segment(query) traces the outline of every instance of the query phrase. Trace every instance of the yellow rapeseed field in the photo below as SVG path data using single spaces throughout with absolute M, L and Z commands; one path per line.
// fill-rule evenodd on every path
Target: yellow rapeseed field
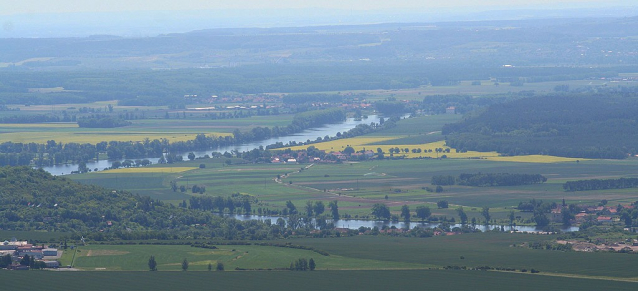
M 56 142 L 71 143 L 88 143 L 95 144 L 104 141 L 118 141 L 122 142 L 129 141 L 137 142 L 149 138 L 150 140 L 166 138 L 171 142 L 193 140 L 197 134 L 191 133 L 172 133 L 150 132 L 133 132 L 129 133 L 115 132 L 103 132 L 95 133 L 78 131 L 71 132 L 39 131 L 16 132 L 0 133 L 0 142 L 29 143 L 33 142 L 43 144 L 50 140 L 55 140 Z M 230 135 L 229 133 L 209 132 L 205 135 L 210 135 L 223 136 Z
M 490 160 L 501 161 L 515 162 L 538 163 L 548 163 L 569 162 L 574 162 L 578 160 L 582 161 L 585 160 L 590 160 L 588 159 L 570 158 L 553 156 L 541 155 L 528 155 L 524 156 L 502 156 L 492 157 L 486 158 Z
M 195 167 L 142 167 L 138 168 L 123 168 L 104 171 L 96 172 L 99 173 L 104 173 L 108 174 L 115 173 L 177 173 L 197 169 L 199 169 Z
M 378 145 L 374 143 L 395 139 L 403 138 L 403 136 L 396 136 L 394 137 L 359 137 L 335 140 L 326 142 L 311 144 L 319 149 L 327 152 L 336 151 L 341 151 L 349 146 L 353 147 L 355 151 L 366 150 L 372 150 L 376 152 L 378 148 L 382 149 L 385 155 L 389 156 L 391 148 L 400 150 L 399 154 L 395 153 L 394 155 L 404 155 L 408 158 L 414 158 L 425 157 L 436 158 L 445 155 L 449 158 L 478 158 L 499 161 L 537 163 L 573 162 L 580 159 L 539 155 L 519 156 L 507 157 L 501 156 L 496 152 L 484 152 L 470 151 L 463 153 L 457 153 L 456 150 L 446 146 L 444 141 L 422 144 L 396 145 Z M 290 149 L 298 150 L 307 148 L 309 146 L 297 146 Z M 436 152 L 437 147 L 444 150 L 450 149 L 450 153 L 444 152 Z M 421 149 L 421 153 L 413 153 L 412 149 Z M 408 149 L 407 153 L 403 150 Z
M 48 123 L 28 124 L 20 123 L 16 124 L 12 124 L 0 123 L 0 129 L 3 128 L 79 128 L 77 124 L 77 123 L 64 122 L 62 123 Z

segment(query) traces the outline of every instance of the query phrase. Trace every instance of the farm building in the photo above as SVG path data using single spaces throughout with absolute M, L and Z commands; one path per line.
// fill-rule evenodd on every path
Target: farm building
M 57 261 L 44 261 L 44 264 L 45 262 L 47 268 L 58 268 L 60 267 L 60 263 Z
M 53 248 L 46 248 L 48 249 L 43 249 L 42 253 L 44 257 L 45 256 L 57 256 L 58 252 L 58 250 Z

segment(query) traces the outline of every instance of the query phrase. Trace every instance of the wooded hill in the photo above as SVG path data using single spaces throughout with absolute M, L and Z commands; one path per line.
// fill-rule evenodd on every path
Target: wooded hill
M 262 239 L 276 237 L 281 233 L 263 223 L 255 221 L 242 222 L 231 218 L 222 218 L 210 212 L 179 207 L 146 197 L 137 196 L 127 192 L 110 190 L 95 186 L 79 184 L 67 178 L 54 176 L 42 170 L 36 170 L 26 167 L 2 167 L 0 173 L 0 229 L 6 230 L 43 231 L 55 231 L 68 232 L 94 240 L 107 240 L 115 238 L 126 239 L 175 239 L 185 237 L 213 237 L 227 239 Z
M 637 152 L 638 136 L 638 93 L 621 94 L 553 95 L 525 98 L 506 103 L 493 105 L 480 114 L 465 119 L 461 122 L 444 126 L 442 134 L 447 135 L 447 145 L 460 150 L 496 151 L 504 155 L 517 155 L 540 154 L 581 158 L 603 158 L 622 159 Z

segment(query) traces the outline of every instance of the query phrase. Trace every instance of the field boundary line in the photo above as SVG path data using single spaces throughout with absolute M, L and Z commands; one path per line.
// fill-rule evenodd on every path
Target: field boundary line
M 571 278 L 588 279 L 595 280 L 603 280 L 612 281 L 627 282 L 638 283 L 638 277 L 623 278 L 619 277 L 598 276 L 584 275 L 577 274 L 561 273 L 557 273 L 543 272 L 532 274 L 533 273 L 523 272 L 503 271 L 495 270 L 489 270 L 493 272 L 513 273 L 533 275 L 546 276 L 558 277 Z

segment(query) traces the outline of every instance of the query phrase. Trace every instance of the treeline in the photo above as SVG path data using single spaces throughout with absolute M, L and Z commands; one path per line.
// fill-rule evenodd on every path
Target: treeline
M 346 114 L 344 110 L 339 108 L 331 108 L 328 109 L 309 111 L 297 114 L 293 118 L 291 125 L 288 126 L 294 132 L 295 129 L 300 130 L 319 126 L 330 123 L 334 123 L 342 121 L 346 119 Z
M 227 208 L 229 214 L 237 213 L 252 214 L 252 204 L 258 203 L 258 200 L 252 196 L 239 194 L 234 194 L 228 197 L 215 196 L 191 197 L 189 200 L 189 208 L 207 211 L 216 211 L 223 214 Z M 239 211 L 240 208 L 244 211 Z M 185 201 L 183 205 L 184 207 Z
M 106 149 L 106 143 L 98 145 L 74 143 L 60 143 L 50 140 L 46 144 L 30 143 L 21 143 L 5 142 L 0 144 L 0 166 L 12 166 L 29 165 L 32 163 L 37 166 L 50 166 L 56 164 L 61 164 L 69 162 L 74 163 L 85 162 L 92 159 L 97 158 L 98 152 Z
M 84 128 L 110 128 L 121 127 L 126 126 L 131 124 L 131 121 L 124 120 L 119 118 L 106 115 L 91 115 L 91 116 L 80 118 L 77 122 L 79 127 Z
M 563 189 L 566 191 L 579 191 L 598 190 L 613 189 L 638 188 L 638 178 L 620 178 L 618 179 L 591 179 L 585 180 L 569 181 L 563 184 Z
M 638 94 L 629 93 L 625 94 L 610 94 L 552 95 L 526 98 L 505 103 L 492 105 L 484 112 L 455 124 L 451 124 L 443 126 L 443 134 L 447 136 L 447 145 L 460 150 L 495 151 L 504 155 L 521 155 L 538 154 L 580 158 L 604 158 L 621 159 L 638 152 L 638 126 L 635 118 L 638 114 Z
M 36 114 L 32 115 L 26 114 L 24 115 L 18 115 L 6 116 L 0 117 L 0 123 L 11 123 L 9 124 L 18 123 L 34 123 L 55 122 L 68 122 L 75 121 L 75 116 L 64 115 L 64 116 L 53 115 L 45 114 Z
M 402 102 L 396 101 L 378 101 L 374 103 L 375 109 L 377 111 L 387 116 L 391 115 L 404 114 L 408 111 L 407 106 L 407 104 Z
M 453 185 L 455 184 L 467 186 L 485 187 L 494 186 L 517 186 L 522 185 L 537 184 L 546 182 L 547 178 L 539 174 L 523 174 L 501 173 L 486 173 L 468 174 L 464 173 L 456 177 L 447 175 L 433 176 L 431 182 L 434 185 Z

